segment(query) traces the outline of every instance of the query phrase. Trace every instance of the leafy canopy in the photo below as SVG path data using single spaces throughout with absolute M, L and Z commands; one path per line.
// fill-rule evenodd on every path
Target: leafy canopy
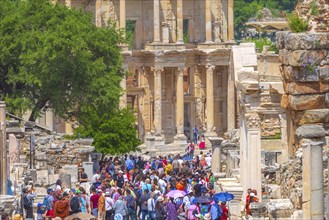
M 244 29 L 244 24 L 251 18 L 255 18 L 256 15 L 257 17 L 257 12 L 265 7 L 269 9 L 274 17 L 280 17 L 281 15 L 280 11 L 287 12 L 292 12 L 297 2 L 297 0 L 234 0 L 234 21 L 235 35 L 237 39 L 241 39 L 241 34 Z
M 30 119 L 34 120 L 45 106 L 49 105 L 58 115 L 63 116 L 68 112 L 78 112 L 88 104 L 95 106 L 101 103 L 116 106 L 121 92 L 119 84 L 124 74 L 121 68 L 121 56 L 118 44 L 122 39 L 113 26 L 101 29 L 95 27 L 91 22 L 91 16 L 75 9 L 69 9 L 63 5 L 58 4 L 54 5 L 46 1 L 35 0 L 17 1 L 3 0 L 0 6 L 0 73 L 1 79 L 2 97 L 7 103 L 10 111 L 25 111 L 31 108 L 33 113 Z
M 34 121 L 43 109 L 51 107 L 59 116 L 76 120 L 80 123 L 79 131 L 82 135 L 94 137 L 96 150 L 102 152 L 120 153 L 135 150 L 139 143 L 134 126 L 134 119 L 132 113 L 127 110 L 119 110 L 118 105 L 122 91 L 120 83 L 125 74 L 122 68 L 121 50 L 117 45 L 125 40 L 114 25 L 109 24 L 107 28 L 98 28 L 93 25 L 91 15 L 76 9 L 70 9 L 61 4 L 53 4 L 45 0 L 1 0 L 0 10 L 0 99 L 6 101 L 9 111 L 16 114 L 21 114 L 28 109 L 32 109 L 30 120 Z

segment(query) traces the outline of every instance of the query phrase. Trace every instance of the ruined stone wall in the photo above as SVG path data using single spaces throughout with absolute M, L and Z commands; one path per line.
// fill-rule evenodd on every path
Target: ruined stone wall
M 92 139 L 70 140 L 65 139 L 63 135 L 50 135 L 45 132 L 37 131 L 33 131 L 36 137 L 35 142 L 35 152 L 34 163 L 36 170 L 53 169 L 53 171 L 56 175 L 64 165 L 76 165 L 81 166 L 83 161 L 88 161 L 89 154 L 94 151 L 94 147 L 91 145 L 93 141 Z M 29 150 L 30 148 L 30 132 L 27 132 L 20 140 L 21 155 L 26 155 L 26 162 L 29 162 L 30 154 Z
M 283 199 L 290 199 L 296 210 L 302 210 L 302 189 L 303 185 L 302 178 L 302 159 L 303 155 L 302 148 L 299 148 L 296 152 L 294 156 L 290 158 L 288 162 L 281 165 L 276 171 L 276 182 L 281 188 L 281 194 Z M 324 184 L 323 186 L 325 195 L 327 193 L 328 185 L 328 163 L 327 159 L 329 155 L 329 147 L 324 148 L 323 157 L 323 168 Z
M 329 47 L 329 33 L 297 33 L 281 32 L 277 34 L 277 45 L 280 50 L 279 57 L 281 63 L 281 72 L 283 79 L 285 93 L 282 98 L 281 105 L 288 110 L 287 112 L 291 120 L 288 121 L 288 137 L 290 149 L 290 155 L 293 155 L 300 146 L 302 139 L 311 139 L 317 141 L 325 141 L 324 138 L 329 136 L 329 55 L 328 51 Z

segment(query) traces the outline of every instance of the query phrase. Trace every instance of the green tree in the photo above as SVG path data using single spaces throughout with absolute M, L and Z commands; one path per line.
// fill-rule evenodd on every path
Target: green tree
M 95 146 L 98 152 L 102 153 L 103 155 L 108 154 L 114 155 L 119 154 L 123 154 L 132 151 L 137 151 L 139 150 L 137 146 L 140 144 L 140 140 L 136 137 L 136 129 L 134 125 L 135 119 L 131 111 L 126 109 L 114 111 L 114 114 L 109 115 L 108 119 L 98 118 L 100 122 L 96 123 L 86 123 L 78 128 L 75 132 L 75 135 L 84 136 L 92 136 L 95 142 Z M 95 114 L 94 117 L 98 117 Z M 106 116 L 104 113 L 103 117 Z
M 101 101 L 106 105 L 111 104 L 116 107 L 121 91 L 120 82 L 124 74 L 121 67 L 121 54 L 118 45 L 123 39 L 114 26 L 100 29 L 95 27 L 91 22 L 91 16 L 75 9 L 70 9 L 62 5 L 53 5 L 47 1 L 35 0 L 18 1 L 3 0 L 0 6 L 0 69 L 2 96 L 7 103 L 10 111 L 24 111 L 28 109 L 32 109 L 30 120 L 34 121 L 44 107 L 51 107 L 57 115 L 64 116 L 69 112 L 78 112 L 87 105 L 97 106 Z
M 29 121 L 35 121 L 41 110 L 49 107 L 53 109 L 57 115 L 66 118 L 72 118 L 80 123 L 81 136 L 94 136 L 96 150 L 102 152 L 116 152 L 121 153 L 136 149 L 139 144 L 134 126 L 133 114 L 128 111 L 118 109 L 119 99 L 122 93 L 120 82 L 126 74 L 122 68 L 122 60 L 121 51 L 118 45 L 125 40 L 114 25 L 110 24 L 105 28 L 98 28 L 91 23 L 92 19 L 91 15 L 76 9 L 70 9 L 61 4 L 53 4 L 45 0 L 1 0 L 0 9 L 0 98 L 6 101 L 9 111 L 13 113 L 21 113 L 29 109 L 33 110 Z M 121 137 L 120 142 L 114 137 Z

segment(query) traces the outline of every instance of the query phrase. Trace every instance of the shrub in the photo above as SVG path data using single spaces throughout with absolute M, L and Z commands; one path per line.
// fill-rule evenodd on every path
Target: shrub
M 252 42 L 255 43 L 255 46 L 259 53 L 262 53 L 263 51 L 263 47 L 265 46 L 269 46 L 269 51 L 275 51 L 273 52 L 278 53 L 278 49 L 276 48 L 276 44 L 273 42 L 268 38 L 262 37 L 258 38 L 247 38 L 243 41 L 244 43 L 248 42 Z
M 296 12 L 291 12 L 293 13 L 287 14 L 286 19 L 287 17 L 288 24 L 292 32 L 296 33 L 305 32 L 308 30 L 308 21 L 303 20 L 305 19 L 300 18 Z

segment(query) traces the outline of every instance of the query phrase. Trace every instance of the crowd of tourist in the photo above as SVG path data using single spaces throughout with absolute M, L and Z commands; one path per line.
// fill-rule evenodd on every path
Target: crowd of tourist
M 57 180 L 55 188 L 47 190 L 47 194 L 44 199 L 43 203 L 38 204 L 37 219 L 44 219 L 58 217 L 63 219 L 71 214 L 80 213 L 89 213 L 99 220 L 104 219 L 126 220 L 145 219 L 167 220 L 186 219 L 190 220 L 199 219 L 220 219 L 224 220 L 228 218 L 228 210 L 226 206 L 226 201 L 219 201 L 213 198 L 215 193 L 214 188 L 215 179 L 210 171 L 211 161 L 211 151 L 194 156 L 194 143 L 189 143 L 186 149 L 186 154 L 183 156 L 178 155 L 165 157 L 159 156 L 146 161 L 140 156 L 129 156 L 105 158 L 99 165 L 99 169 L 92 177 L 88 177 L 83 168 L 79 169 L 79 182 L 74 189 L 67 189 L 62 186 L 62 180 Z M 24 189 L 24 197 L 23 201 L 26 212 L 26 217 L 30 219 L 34 212 L 29 206 L 35 196 L 33 192 L 33 187 L 29 189 Z M 87 189 L 85 184 L 91 180 L 92 186 Z

